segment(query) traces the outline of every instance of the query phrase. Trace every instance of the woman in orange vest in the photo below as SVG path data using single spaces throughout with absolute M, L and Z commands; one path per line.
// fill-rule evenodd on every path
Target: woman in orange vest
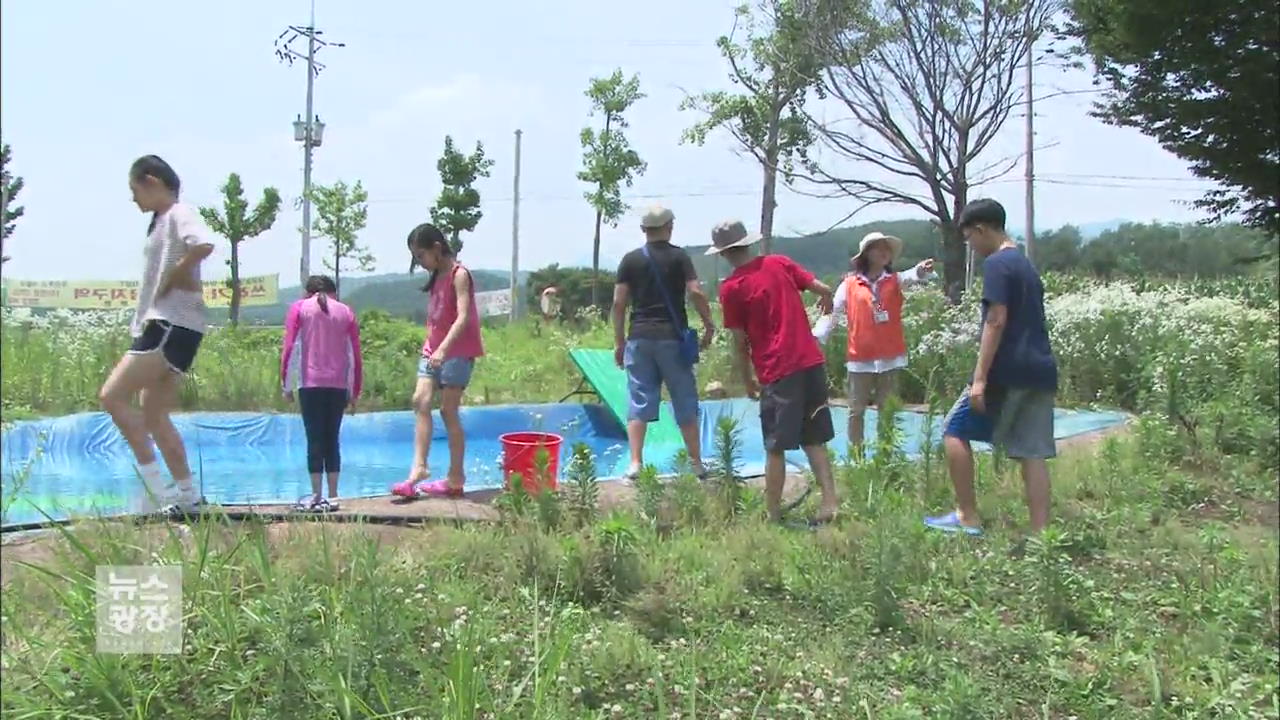
M 821 343 L 829 338 L 836 315 L 845 310 L 848 330 L 847 357 L 848 439 L 851 450 L 857 455 L 863 446 L 865 410 L 874 398 L 877 409 L 881 408 L 890 394 L 894 393 L 897 371 L 907 365 L 907 350 L 902 322 L 903 286 L 928 279 L 933 273 L 933 259 L 925 259 L 909 271 L 893 272 L 892 265 L 902 251 L 903 241 L 896 237 L 873 231 L 862 239 L 858 252 L 851 260 L 852 271 L 836 288 L 833 313 L 820 318 L 813 331 Z

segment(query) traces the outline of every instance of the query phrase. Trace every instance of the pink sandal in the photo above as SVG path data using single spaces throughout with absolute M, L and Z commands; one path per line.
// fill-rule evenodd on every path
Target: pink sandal
M 418 497 L 415 491 L 415 486 L 420 483 L 426 481 L 412 480 L 406 480 L 401 482 L 393 484 L 390 489 L 392 495 L 398 496 L 403 498 L 414 499 Z
M 434 481 L 420 481 L 412 488 L 418 497 L 451 498 L 461 498 L 464 494 L 463 488 L 456 488 L 449 485 L 447 480 L 438 480 Z

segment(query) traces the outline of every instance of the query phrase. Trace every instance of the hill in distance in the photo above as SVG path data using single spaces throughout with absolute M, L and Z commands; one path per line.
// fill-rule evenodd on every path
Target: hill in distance
M 426 272 L 418 271 L 411 275 L 404 273 L 389 273 L 343 278 L 339 281 L 342 300 L 358 311 L 377 308 L 396 316 L 420 319 L 425 317 L 425 295 L 420 291 L 427 278 Z M 302 296 L 302 288 L 297 285 L 280 288 L 279 303 L 272 305 L 241 308 L 241 322 L 246 325 L 282 325 L 289 304 Z M 477 293 L 510 288 L 510 271 L 472 270 Z M 523 284 L 529 273 L 521 271 L 517 280 Z M 214 323 L 222 319 L 215 316 Z
M 788 256 L 821 277 L 840 275 L 847 271 L 849 258 L 855 253 L 862 237 L 873 230 L 903 238 L 904 250 L 897 267 L 908 267 L 927 257 L 942 258 L 941 236 L 928 220 L 910 219 L 872 222 L 799 237 L 774 237 L 771 252 Z M 343 300 L 358 310 L 381 309 L 395 316 L 422 319 L 425 314 L 425 300 L 420 290 L 426 274 L 419 272 L 414 274 L 391 273 L 343 278 L 340 283 Z M 301 287 L 291 286 L 280 290 L 280 304 L 242 309 L 242 323 L 249 325 L 281 325 L 289 303 L 301 296 Z M 689 252 L 700 277 L 714 286 L 730 272 L 726 262 L 705 254 L 708 245 L 685 246 Z M 509 285 L 509 271 L 473 270 L 477 292 L 507 289 Z M 1087 242 L 1104 232 L 1116 229 L 1126 221 L 1111 220 L 1080 225 L 1079 230 Z M 1023 229 L 1010 226 L 1010 234 L 1020 238 Z M 615 260 L 602 261 L 602 269 L 608 269 L 617 264 Z M 522 285 L 531 273 L 522 270 L 518 280 Z M 1058 228 L 1039 228 L 1038 234 Z

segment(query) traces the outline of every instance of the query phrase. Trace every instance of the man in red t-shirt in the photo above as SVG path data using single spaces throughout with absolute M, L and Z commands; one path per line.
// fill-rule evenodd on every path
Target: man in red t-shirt
M 825 358 L 809 327 L 809 320 L 800 293 L 807 289 L 819 295 L 824 314 L 832 310 L 833 290 L 791 259 L 777 255 L 755 256 L 750 248 L 761 236 L 747 231 L 740 220 L 719 224 L 712 232 L 712 246 L 706 254 L 723 256 L 735 269 L 719 288 L 724 327 L 732 332 L 735 343 L 734 360 L 751 397 L 759 396 L 762 429 L 766 453 L 766 501 L 771 520 L 781 520 L 781 497 L 785 479 L 785 451 L 803 448 L 822 493 L 821 509 L 814 523 L 830 522 L 838 508 L 831 463 L 825 445 L 835 437 L 828 403 Z

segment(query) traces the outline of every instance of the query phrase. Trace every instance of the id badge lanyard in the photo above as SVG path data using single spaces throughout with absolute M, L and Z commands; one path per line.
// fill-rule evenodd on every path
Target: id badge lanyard
M 883 308 L 880 299 L 880 295 L 879 282 L 885 278 L 886 274 L 882 273 L 881 276 L 874 281 L 870 280 L 866 275 L 858 274 L 868 286 L 872 296 L 873 321 L 878 324 L 889 322 L 889 315 L 887 310 Z

